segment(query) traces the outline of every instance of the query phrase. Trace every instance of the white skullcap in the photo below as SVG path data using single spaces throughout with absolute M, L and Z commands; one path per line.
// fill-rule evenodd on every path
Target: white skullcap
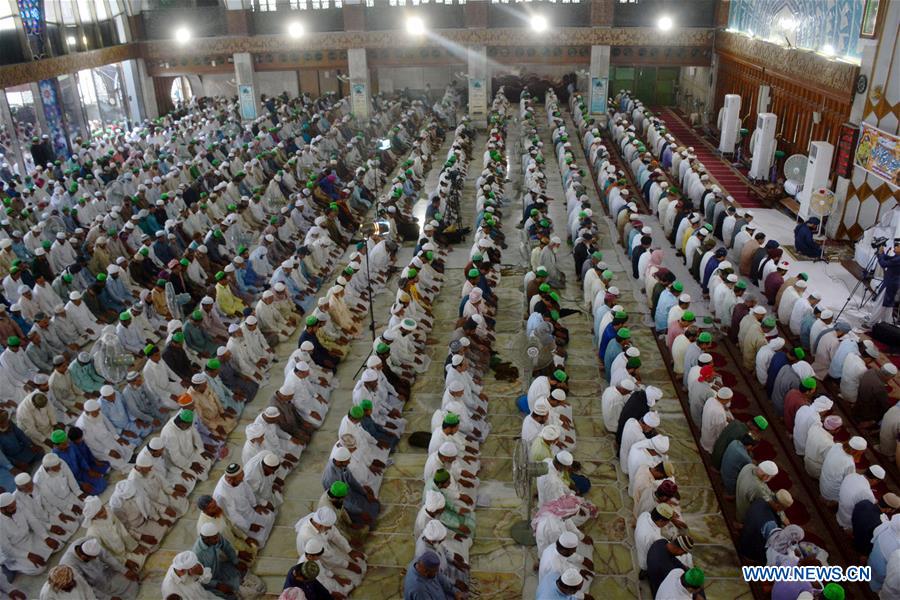
M 662 435 L 660 434 L 650 438 L 650 442 L 653 449 L 661 454 L 667 453 L 670 447 L 670 441 L 668 436 Z
M 434 512 L 445 507 L 446 501 L 443 495 L 439 492 L 432 490 L 428 490 L 425 494 L 424 504 L 427 511 Z
M 139 467 L 145 468 L 152 467 L 154 462 L 153 457 L 147 452 L 141 451 L 138 455 L 135 464 Z
M 191 379 L 192 384 L 199 385 L 205 383 L 207 379 L 206 375 L 201 372 L 193 375 Z
M 558 541 L 559 545 L 565 548 L 569 549 L 573 549 L 577 547 L 579 542 L 578 537 L 574 532 L 569 531 L 565 531 L 559 536 Z
M 691 297 L 688 293 L 683 293 L 678 298 L 679 302 L 684 303 L 690 303 L 691 301 Z
M 885 469 L 879 465 L 871 465 L 868 469 L 871 474 L 876 478 L 882 481 L 886 475 Z
M 830 410 L 834 404 L 832 400 L 826 396 L 823 395 L 816 398 L 812 403 L 812 408 L 817 412 L 822 412 Z
M 800 289 L 804 289 L 808 287 L 808 282 L 802 279 L 800 279 L 794 283 L 795 287 L 799 288 Z
M 82 552 L 88 556 L 95 557 L 99 555 L 101 551 L 101 547 L 97 539 L 92 537 L 86 540 L 82 543 L 80 547 Z
M 381 359 L 373 355 L 368 358 L 366 362 L 366 367 L 373 369 L 381 365 L 382 363 Z M 297 368 L 295 364 L 295 369 Z
M 562 583 L 568 586 L 575 587 L 580 586 L 583 582 L 583 577 L 577 569 L 573 568 L 568 568 L 562 573 L 561 578 Z
M 648 427 L 655 428 L 659 426 L 661 421 L 658 413 L 654 411 L 649 411 L 643 416 L 642 420 Z
M 780 337 L 776 337 L 768 342 L 767 345 L 770 349 L 777 351 L 784 347 L 785 343 L 784 339 Z
M 264 430 L 263 426 L 255 422 L 248 424 L 245 428 L 245 432 L 247 439 L 255 439 L 264 436 Z
M 565 400 L 567 396 L 565 392 L 561 389 L 557 388 L 551 392 L 551 397 L 556 400 L 561 401 Z
M 549 414 L 549 405 L 545 398 L 541 398 L 534 403 L 533 412 L 536 414 L 541 416 Z
M 458 380 L 454 379 L 448 386 L 450 392 L 456 393 L 460 392 L 464 390 L 464 386 L 462 382 Z
M 640 357 L 640 350 L 635 346 L 630 346 L 625 352 L 626 356 L 629 358 L 635 358 Z
M 716 394 L 717 398 L 725 400 L 729 400 L 733 398 L 733 391 L 728 387 L 723 387 L 718 390 Z
M 558 452 L 555 457 L 558 462 L 563 465 L 568 466 L 572 465 L 574 459 L 571 453 L 565 450 Z
M 451 362 L 453 366 L 457 366 L 461 364 L 462 363 L 464 358 L 461 354 L 456 354 L 452 357 Z
M 300 349 L 306 352 L 311 352 L 314 348 L 314 344 L 310 341 L 306 340 L 308 341 L 304 341 L 300 346 Z
M 735 273 L 731 273 L 726 277 L 726 281 L 733 283 L 735 283 L 738 281 L 738 277 Z
M 61 459 L 54 453 L 45 453 L 42 459 L 42 466 L 46 468 L 51 468 L 56 466 L 61 463 Z
M 315 511 L 314 518 L 317 523 L 324 526 L 329 527 L 334 525 L 336 521 L 336 514 L 332 508 L 324 506 Z
M 626 378 L 621 381 L 617 386 L 629 391 L 634 391 L 636 387 L 635 381 L 630 378 Z
M 87 412 L 92 412 L 100 410 L 100 406 L 99 402 L 95 399 L 88 399 L 84 404 L 84 410 Z
M 201 525 L 200 530 L 200 535 L 203 537 L 210 537 L 218 535 L 220 531 L 219 525 L 215 522 L 207 521 Z
M 337 448 L 333 452 L 333 459 L 342 462 L 350 460 L 351 454 L 349 450 L 342 446 Z
M 82 296 L 81 292 L 74 290 L 69 293 L 69 299 L 72 300 L 79 300 L 83 297 Z
M 172 562 L 172 567 L 177 570 L 188 570 L 200 563 L 196 555 L 193 551 L 184 551 L 175 556 Z
M 280 460 L 276 454 L 272 452 L 266 452 L 263 457 L 262 463 L 267 466 L 272 467 L 276 467 L 280 464 Z
M 853 450 L 860 451 L 865 451 L 867 447 L 867 441 L 863 438 L 859 436 L 852 436 L 849 441 L 849 445 Z
M 82 517 L 87 520 L 93 519 L 93 517 L 97 515 L 103 506 L 103 504 L 100 498 L 92 495 L 87 497 L 84 501 Z
M 149 448 L 153 450 L 160 450 L 164 448 L 165 444 L 161 437 L 157 436 L 151 438 L 148 444 Z
M 708 353 L 701 353 L 698 358 L 698 362 L 701 363 L 705 364 L 713 362 L 712 361 L 712 356 Z
M 111 396 L 115 394 L 115 390 L 112 386 L 107 384 L 108 385 L 103 385 L 100 390 L 100 394 L 104 397 Z
M 544 425 L 543 429 L 541 429 L 541 439 L 550 442 L 554 440 L 558 440 L 560 432 L 558 427 L 555 425 Z
M 779 471 L 778 466 L 774 462 L 770 460 L 766 460 L 758 465 L 759 469 L 766 475 L 770 477 L 773 477 L 777 475 Z
M 765 315 L 767 311 L 766 310 L 763 306 L 759 305 L 758 305 L 753 308 L 753 313 L 759 315 Z
M 378 381 L 378 376 L 377 372 L 373 369 L 367 369 L 363 372 L 362 379 L 365 383 L 366 382 Z
M 423 536 L 430 541 L 439 541 L 445 539 L 447 535 L 447 529 L 439 520 L 433 519 L 428 522 L 423 530 Z
M 22 473 L 16 474 L 14 481 L 16 486 L 23 486 L 28 484 L 31 480 L 31 476 L 27 473 Z
M 443 456 L 450 457 L 454 457 L 458 455 L 458 449 L 456 445 L 452 442 L 447 441 L 441 444 L 438 450 L 439 454 Z
M 645 393 L 648 401 L 648 405 L 652 405 L 650 403 L 654 403 L 659 400 L 663 398 L 663 393 L 661 389 L 657 387 L 653 386 L 646 386 Z
M 307 541 L 304 547 L 304 552 L 309 555 L 316 555 L 324 551 L 324 545 L 322 541 L 317 537 L 313 537 Z
M 817 291 L 814 291 L 809 294 L 809 298 L 813 298 L 817 300 L 821 300 L 822 298 L 821 293 Z

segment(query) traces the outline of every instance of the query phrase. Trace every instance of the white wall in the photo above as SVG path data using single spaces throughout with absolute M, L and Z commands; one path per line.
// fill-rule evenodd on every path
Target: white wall
M 678 97 L 679 107 L 688 115 L 698 110 L 693 101 L 698 101 L 704 104 L 703 111 L 709 113 L 712 108 L 711 103 L 713 96 L 713 89 L 710 83 L 710 67 L 682 67 L 679 80 L 680 93 Z
M 257 95 L 264 94 L 268 96 L 276 96 L 286 91 L 292 97 L 298 95 L 298 80 L 296 71 L 258 71 L 256 75 L 259 88 Z
M 393 90 L 397 91 L 407 88 L 414 91 L 423 90 L 426 83 L 430 85 L 432 89 L 442 89 L 448 86 L 455 72 L 466 71 L 462 65 L 452 66 L 446 66 L 430 67 L 383 67 L 377 69 L 378 90 L 384 92 Z
M 229 97 L 234 96 L 238 93 L 235 84 L 235 75 L 232 71 L 228 73 L 200 75 L 203 89 L 200 91 L 194 90 L 195 94 L 206 96 L 224 96 Z

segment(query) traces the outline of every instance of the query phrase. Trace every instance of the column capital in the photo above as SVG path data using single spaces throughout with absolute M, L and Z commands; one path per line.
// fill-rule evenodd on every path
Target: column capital
M 592 27 L 612 27 L 614 20 L 615 0 L 592 0 L 590 4 L 590 23 Z

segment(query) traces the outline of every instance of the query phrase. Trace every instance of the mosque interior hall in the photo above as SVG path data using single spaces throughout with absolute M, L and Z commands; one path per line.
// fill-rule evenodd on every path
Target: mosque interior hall
M 0 0 L 0 599 L 42 600 L 897 600 L 900 585 L 900 0 Z

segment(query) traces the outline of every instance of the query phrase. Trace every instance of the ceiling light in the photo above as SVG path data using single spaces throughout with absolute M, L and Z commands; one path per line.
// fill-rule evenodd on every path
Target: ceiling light
M 288 25 L 288 32 L 291 38 L 299 38 L 303 36 L 305 32 L 303 24 L 298 22 L 294 22 Z
M 823 54 L 828 57 L 832 57 L 835 55 L 835 51 L 834 47 L 830 44 L 826 44 L 822 46 L 821 50 L 822 54 Z
M 549 26 L 547 19 L 541 15 L 533 15 L 530 20 L 531 28 L 536 32 L 541 33 L 547 30 Z
M 75 36 L 68 36 L 66 39 L 68 45 L 73 46 L 77 45 L 77 40 Z
M 185 27 L 181 27 L 175 30 L 175 40 L 180 44 L 186 44 L 191 38 L 191 33 L 189 29 Z
M 664 31 L 668 31 L 672 29 L 674 25 L 673 20 L 668 16 L 662 16 L 658 21 L 657 25 L 660 30 Z
M 415 36 L 420 36 L 424 34 L 426 30 L 425 23 L 420 17 L 415 16 L 407 17 L 406 24 L 406 30 L 408 34 Z
M 782 30 L 787 31 L 791 31 L 795 29 L 796 25 L 796 21 L 791 17 L 784 17 L 779 20 L 779 25 Z

